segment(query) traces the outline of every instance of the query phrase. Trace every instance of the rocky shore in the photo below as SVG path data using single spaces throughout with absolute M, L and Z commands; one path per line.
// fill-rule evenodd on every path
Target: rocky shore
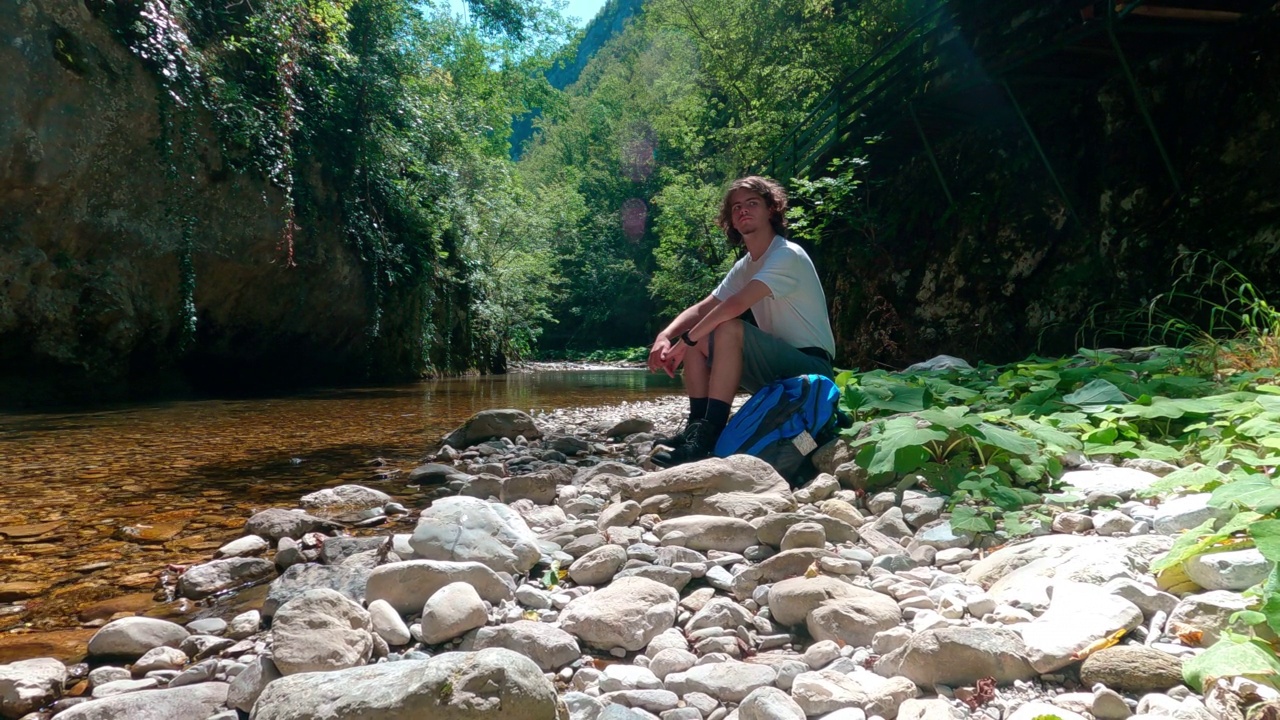
M 678 427 L 684 401 L 675 399 L 529 416 L 510 409 L 476 415 L 407 479 L 422 490 L 422 509 L 411 510 L 374 487 L 345 485 L 305 495 L 294 508 L 269 509 L 247 520 L 244 536 L 177 576 L 173 592 L 200 603 L 270 582 L 262 607 L 226 618 L 208 617 L 184 625 L 130 614 L 111 619 L 89 640 L 85 664 L 38 657 L 0 666 L 0 719 L 261 720 L 506 717 L 515 720 L 893 720 L 1091 718 L 1243 719 L 1245 705 L 1277 697 L 1269 686 L 1240 678 L 1211 679 L 1200 694 L 1183 684 L 1182 663 L 1215 641 L 1251 601 L 1242 592 L 1270 572 L 1249 550 L 1225 561 L 1217 554 L 1153 578 L 1148 565 L 1170 548 L 1176 535 L 1215 516 L 1205 494 L 1140 502 L 1133 494 L 1175 468 L 1153 460 L 1110 465 L 1077 457 L 1062 479 L 1083 497 L 1020 540 L 954 531 L 943 498 L 923 491 L 868 492 L 848 445 L 837 440 L 817 451 L 818 477 L 796 490 L 762 461 L 743 455 L 656 471 L 648 461 L 655 431 Z

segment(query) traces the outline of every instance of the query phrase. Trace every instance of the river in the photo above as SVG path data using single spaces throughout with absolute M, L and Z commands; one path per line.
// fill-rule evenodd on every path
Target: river
M 239 536 L 245 520 L 256 511 L 272 507 L 293 507 L 306 492 L 345 483 L 362 483 L 383 490 L 415 510 L 415 489 L 400 481 L 444 435 L 479 410 L 504 407 L 542 411 L 651 399 L 679 392 L 675 381 L 639 370 L 555 371 L 437 380 L 397 386 L 336 389 L 283 397 L 159 402 L 70 412 L 0 414 L 0 635 L 98 624 L 117 611 L 181 616 L 195 609 L 188 606 L 163 608 L 158 582 L 167 565 L 206 561 L 220 545 Z

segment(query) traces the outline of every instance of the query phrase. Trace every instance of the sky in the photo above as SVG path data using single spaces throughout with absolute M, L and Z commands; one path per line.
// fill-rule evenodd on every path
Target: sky
M 567 17 L 577 17 L 577 27 L 582 27 L 594 17 L 605 4 L 605 0 L 568 0 L 567 5 L 562 13 Z M 449 0 L 454 13 L 464 13 L 466 9 L 464 0 Z

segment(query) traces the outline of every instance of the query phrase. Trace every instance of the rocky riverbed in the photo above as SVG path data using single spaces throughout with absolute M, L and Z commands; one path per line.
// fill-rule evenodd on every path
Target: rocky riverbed
M 953 532 L 941 497 L 918 491 L 867 493 L 848 446 L 838 440 L 817 451 L 818 477 L 794 490 L 765 463 L 743 455 L 656 471 L 648 461 L 654 431 L 678 427 L 684 401 L 674 399 L 528 416 L 512 409 L 480 412 L 408 478 L 432 501 L 421 510 L 405 508 L 372 484 L 325 489 L 247 519 L 243 536 L 172 578 L 171 591 L 196 603 L 222 602 L 253 585 L 270 584 L 258 608 L 181 624 L 123 613 L 95 631 L 82 664 L 37 657 L 0 666 L 0 717 L 9 719 L 274 720 L 313 718 L 482 718 L 581 720 L 829 720 L 987 718 L 995 720 L 1161 718 L 1236 720 L 1246 704 L 1276 697 L 1271 688 L 1242 679 L 1216 680 L 1201 695 L 1182 684 L 1181 664 L 1217 638 L 1251 601 L 1241 593 L 1269 571 L 1255 556 L 1189 563 L 1185 572 L 1152 577 L 1148 564 L 1169 549 L 1175 535 L 1213 516 L 1202 495 L 1140 503 L 1133 494 L 1175 468 L 1151 460 L 1118 467 L 1077 458 L 1063 478 L 1084 499 L 1019 541 Z

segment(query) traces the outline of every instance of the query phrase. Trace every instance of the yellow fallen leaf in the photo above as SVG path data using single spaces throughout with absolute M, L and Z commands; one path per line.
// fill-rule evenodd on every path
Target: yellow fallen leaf
M 819 564 L 816 560 L 807 568 L 803 576 L 807 578 L 812 578 L 817 577 L 820 573 L 820 569 Z
M 1127 632 L 1127 628 L 1122 628 L 1105 637 L 1092 643 L 1081 650 L 1072 654 L 1072 659 L 1077 660 L 1082 660 L 1094 653 L 1098 651 L 1115 645 Z

